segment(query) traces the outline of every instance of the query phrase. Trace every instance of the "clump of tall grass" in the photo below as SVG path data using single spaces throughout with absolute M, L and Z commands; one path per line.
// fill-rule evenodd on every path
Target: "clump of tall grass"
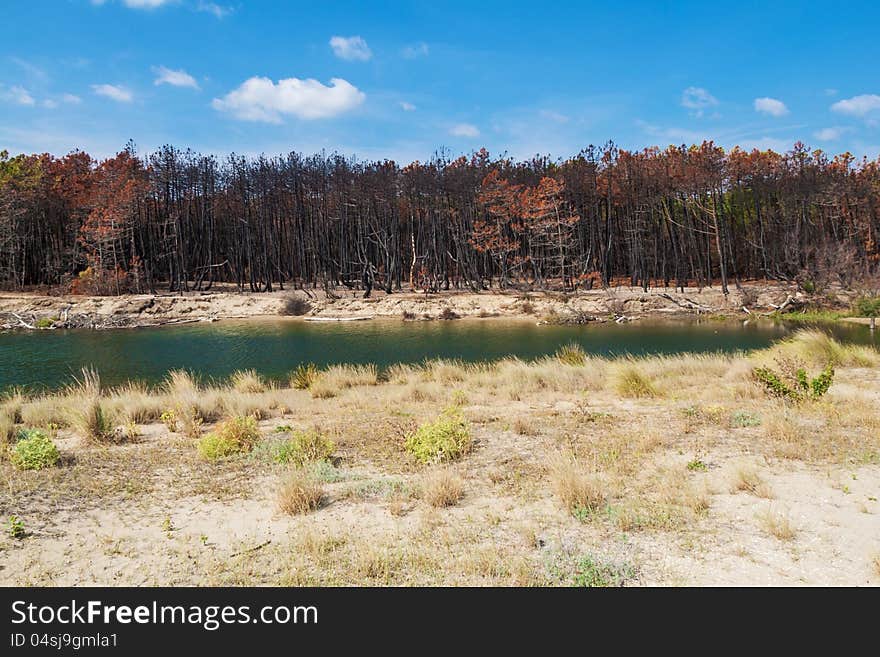
M 449 468 L 441 467 L 431 471 L 424 476 L 422 483 L 422 497 L 431 507 L 442 508 L 456 505 L 464 497 L 464 482 L 458 474 Z
M 871 367 L 880 365 L 880 352 L 868 346 L 853 344 L 841 344 L 819 329 L 802 329 L 789 338 L 782 340 L 763 352 L 756 353 L 756 358 L 761 361 L 777 358 L 799 359 L 809 364 L 823 366 L 828 363 L 841 366 Z
M 0 412 L 4 413 L 11 418 L 13 422 L 19 423 L 23 421 L 21 414 L 26 397 L 22 391 L 16 388 L 12 388 L 3 394 L 0 398 Z
M 237 371 L 232 374 L 230 380 L 231 385 L 234 390 L 241 393 L 259 393 L 264 392 L 267 388 L 265 380 L 253 369 Z
M 195 433 L 195 426 L 199 421 L 210 422 L 219 418 L 224 413 L 223 397 L 217 390 L 202 390 L 190 373 L 184 370 L 174 370 L 169 372 L 164 383 L 164 387 L 169 399 L 169 403 L 186 433 Z
M 638 398 L 655 397 L 659 396 L 659 391 L 655 386 L 651 378 L 642 371 L 636 363 L 632 362 L 625 362 L 617 368 L 613 378 L 614 388 L 621 397 Z
M 554 494 L 566 510 L 573 514 L 592 513 L 600 509 L 606 502 L 606 494 L 603 486 L 596 476 L 585 471 L 584 466 L 574 459 L 560 454 L 550 460 L 549 465 L 550 484 Z
M 310 388 L 312 396 L 316 398 L 331 398 L 337 396 L 340 391 L 359 386 L 369 386 L 378 384 L 378 375 L 376 366 L 372 364 L 364 365 L 349 365 L 334 365 L 321 372 Z
M 297 469 L 292 471 L 283 477 L 278 492 L 278 505 L 280 510 L 287 514 L 294 515 L 307 513 L 320 507 L 325 495 L 321 484 L 313 473 L 303 470 Z
M 73 385 L 68 388 L 68 395 L 72 400 L 73 405 L 70 412 L 69 423 L 79 435 L 87 440 L 99 442 L 113 441 L 115 437 L 113 418 L 111 412 L 104 405 L 101 395 L 101 386 L 100 377 L 96 370 L 89 368 L 83 368 L 80 377 L 76 377 Z
M 298 365 L 291 374 L 289 380 L 291 387 L 298 390 L 308 390 L 317 378 L 319 374 L 317 368 L 314 363 L 306 363 Z
M 16 424 L 11 416 L 5 410 L 0 410 L 0 447 L 7 445 L 12 442 L 15 435 L 15 430 Z
M 157 394 L 148 388 L 145 384 L 137 382 L 130 382 L 113 390 L 108 399 L 108 405 L 124 423 L 147 424 L 156 420 L 160 419 L 165 408 L 166 402 L 162 395 Z
M 584 366 L 587 361 L 587 355 L 581 346 L 575 343 L 571 343 L 563 346 L 556 352 L 555 356 L 561 363 L 572 366 Z

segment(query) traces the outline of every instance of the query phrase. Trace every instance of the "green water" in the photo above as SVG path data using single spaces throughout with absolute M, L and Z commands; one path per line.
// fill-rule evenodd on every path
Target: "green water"
M 334 363 L 374 363 L 381 367 L 398 362 L 418 362 L 428 358 L 448 358 L 468 361 L 489 360 L 511 355 L 529 359 L 552 353 L 562 345 L 573 341 L 592 354 L 658 354 L 747 350 L 765 347 L 800 327 L 770 322 L 752 323 L 705 321 L 641 321 L 630 324 L 603 324 L 580 326 L 537 326 L 533 323 L 500 320 L 432 322 L 370 321 L 332 324 L 284 321 L 238 321 L 159 328 L 103 331 L 78 330 L 0 333 L 0 387 L 58 388 L 70 382 L 73 375 L 86 365 L 96 368 L 107 386 L 134 379 L 156 383 L 171 369 L 185 368 L 207 379 L 224 378 L 237 369 L 253 369 L 270 378 L 282 379 L 298 364 L 311 361 L 321 366 Z M 841 341 L 871 344 L 877 340 L 864 325 L 837 324 L 824 328 Z

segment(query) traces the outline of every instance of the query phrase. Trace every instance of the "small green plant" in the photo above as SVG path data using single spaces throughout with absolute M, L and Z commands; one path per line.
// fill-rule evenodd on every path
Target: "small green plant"
M 626 565 L 621 566 L 599 560 L 588 555 L 580 558 L 576 563 L 572 580 L 572 585 L 576 587 L 620 587 L 628 580 L 634 577 L 635 572 L 632 566 Z
M 170 539 L 172 532 L 176 530 L 176 528 L 173 524 L 172 520 L 170 516 L 166 516 L 163 521 L 162 526 L 162 531 L 167 534 Z
M 11 515 L 8 520 L 7 532 L 10 537 L 14 539 L 22 539 L 27 535 L 23 521 L 16 515 Z
M 325 435 L 316 430 L 309 431 L 295 431 L 290 438 L 279 443 L 274 450 L 273 459 L 276 463 L 302 465 L 309 462 L 318 461 L 327 461 L 332 455 L 335 447 L 333 442 Z
M 163 412 L 160 417 L 161 422 L 166 426 L 169 431 L 173 433 L 177 432 L 178 428 L 177 414 L 174 409 L 170 409 Z
M 452 401 L 453 405 L 459 407 L 463 406 L 467 404 L 469 400 L 467 395 L 462 389 L 457 389 L 453 391 L 452 397 Z
M 448 408 L 433 422 L 423 424 L 406 438 L 405 447 L 411 453 L 422 463 L 442 462 L 457 459 L 471 448 L 471 439 L 469 427 L 459 408 L 454 406 Z
M 817 377 L 810 378 L 801 361 L 781 359 L 776 362 L 780 367 L 779 371 L 766 367 L 755 368 L 753 375 L 757 382 L 763 385 L 769 394 L 794 402 L 819 399 L 827 392 L 833 382 L 834 372 L 833 364 L 829 362 Z
M 315 364 L 311 363 L 306 363 L 298 366 L 292 373 L 290 377 L 290 384 L 294 389 L 305 390 L 310 389 L 312 385 L 318 377 L 319 373 Z
M 36 328 L 40 329 L 44 329 L 51 328 L 56 320 L 52 318 L 39 318 L 35 323 Z
M 587 355 L 580 345 L 573 343 L 561 347 L 556 353 L 556 358 L 561 362 L 567 365 L 576 366 L 584 366 L 587 361 Z
M 813 280 L 807 279 L 802 282 L 801 286 L 805 293 L 812 295 L 816 292 L 816 285 Z
M 34 470 L 46 468 L 56 465 L 60 459 L 59 451 L 49 436 L 38 428 L 28 430 L 21 430 L 18 435 L 18 439 L 12 447 L 10 453 L 10 461 L 18 468 L 24 470 Z
M 686 467 L 690 471 L 695 472 L 700 471 L 700 472 L 708 470 L 708 467 L 706 463 L 699 459 L 694 459 L 688 463 Z
M 745 427 L 753 427 L 760 426 L 762 422 L 761 418 L 757 414 L 745 411 L 736 411 L 731 416 L 731 426 L 740 428 Z
M 209 434 L 200 439 L 197 444 L 199 454 L 208 459 L 216 459 L 251 451 L 259 439 L 259 435 L 255 418 L 238 416 L 230 418 L 221 423 Z

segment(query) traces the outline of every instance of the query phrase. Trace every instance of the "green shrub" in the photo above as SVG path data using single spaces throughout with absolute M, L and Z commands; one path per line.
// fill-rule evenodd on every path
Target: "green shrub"
M 332 456 L 335 446 L 333 442 L 325 435 L 315 430 L 309 431 L 295 431 L 291 437 L 277 444 L 274 450 L 273 459 L 276 463 L 301 465 L 316 461 L 326 461 Z
M 604 562 L 589 556 L 585 556 L 577 561 L 571 584 L 576 587 L 622 587 L 626 581 L 634 577 L 634 569 L 628 565 L 618 565 Z
M 470 431 L 466 421 L 457 407 L 450 407 L 439 416 L 436 421 L 423 424 L 414 432 L 407 437 L 405 447 L 410 452 L 422 463 L 426 463 L 447 461 L 456 459 L 469 450 L 471 443 Z
M 251 451 L 260 438 L 255 418 L 238 416 L 226 420 L 215 427 L 214 431 L 200 439 L 197 444 L 197 450 L 204 458 L 215 459 Z
M 36 328 L 41 329 L 46 329 L 52 327 L 56 319 L 50 318 L 39 318 L 35 323 Z
M 826 393 L 833 382 L 834 372 L 833 363 L 828 363 L 818 376 L 810 378 L 805 368 L 795 361 L 780 361 L 781 371 L 776 371 L 768 367 L 761 367 L 753 370 L 753 376 L 765 389 L 770 395 L 796 402 L 819 399 Z
M 46 468 L 56 465 L 60 459 L 59 451 L 49 436 L 37 429 L 19 431 L 19 438 L 11 448 L 10 457 L 11 462 L 18 468 L 24 470 L 34 470 Z
M 858 315 L 862 317 L 876 317 L 880 316 L 880 296 L 870 297 L 866 296 L 859 299 L 855 305 L 855 310 Z
M 290 384 L 294 389 L 305 390 L 309 389 L 318 376 L 318 370 L 314 363 L 306 363 L 298 366 L 292 373 L 290 377 Z
M 587 360 L 587 356 L 582 347 L 577 344 L 569 344 L 560 348 L 556 353 L 556 358 L 561 362 L 567 365 L 576 366 L 582 366 L 586 364 Z

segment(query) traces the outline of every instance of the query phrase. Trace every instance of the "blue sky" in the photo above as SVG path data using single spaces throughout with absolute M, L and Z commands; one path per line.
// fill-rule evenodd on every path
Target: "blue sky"
M 77 147 L 102 157 L 115 153 L 131 138 L 142 152 L 169 143 L 216 154 L 335 150 L 365 159 L 427 160 L 441 146 L 456 154 L 482 147 L 522 159 L 538 153 L 566 157 L 589 145 L 613 139 L 624 148 L 697 142 L 707 137 L 723 145 L 787 150 L 796 139 L 826 150 L 876 158 L 880 152 L 880 4 L 865 2 L 625 2 L 611 3 L 463 2 L 303 3 L 260 0 L 3 0 L 4 37 L 0 50 L 0 150 L 63 154 Z

